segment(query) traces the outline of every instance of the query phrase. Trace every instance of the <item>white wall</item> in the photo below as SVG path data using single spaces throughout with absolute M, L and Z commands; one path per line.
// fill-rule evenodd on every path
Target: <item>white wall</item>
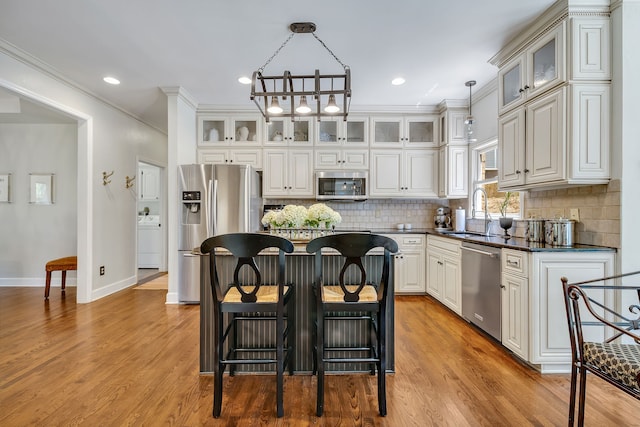
M 475 119 L 474 123 L 475 127 L 474 133 L 478 142 L 482 143 L 492 139 L 496 139 L 498 135 L 498 106 L 497 79 L 495 79 L 479 89 L 472 98 L 472 113 Z
M 0 124 L 0 173 L 11 173 L 11 203 L 0 203 L 0 286 L 43 286 L 44 265 L 49 260 L 77 254 L 77 200 L 76 196 L 77 126 L 68 124 Z M 29 173 L 54 173 L 54 205 L 29 204 Z M 69 272 L 67 284 L 75 284 L 75 272 Z M 52 285 L 60 284 L 60 273 L 52 275 Z
M 136 186 L 125 190 L 124 181 L 126 175 L 136 175 L 137 155 L 162 165 L 167 163 L 167 139 L 164 134 L 54 76 L 44 70 L 28 64 L 0 46 L 0 85 L 30 99 L 55 108 L 78 120 L 77 170 L 78 224 L 78 298 L 78 302 L 88 302 L 117 291 L 135 283 L 137 270 L 135 241 L 136 229 Z M 112 183 L 106 186 L 102 185 L 102 171 L 113 172 Z M 99 276 L 99 265 L 105 265 L 106 275 Z
M 640 271 L 640 231 L 637 218 L 640 211 L 640 200 L 637 183 L 640 182 L 640 146 L 638 142 L 640 133 L 640 123 L 638 119 L 640 112 L 638 97 L 640 93 L 640 82 L 637 77 L 640 69 L 640 58 L 637 47 L 637 42 L 640 38 L 640 0 L 614 1 L 612 13 L 613 57 L 612 99 L 613 103 L 612 118 L 612 142 L 614 146 L 612 168 L 614 177 L 621 177 L 621 251 L 618 257 L 620 272 Z

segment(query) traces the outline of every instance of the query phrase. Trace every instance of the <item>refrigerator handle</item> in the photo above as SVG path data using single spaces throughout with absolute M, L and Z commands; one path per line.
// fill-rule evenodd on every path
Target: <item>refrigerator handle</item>
M 212 204 L 213 182 L 213 180 L 209 180 L 207 187 L 207 205 L 205 210 L 206 216 L 205 220 L 206 232 L 206 238 L 211 237 L 212 235 L 212 213 L 210 209 L 209 209 Z
M 218 189 L 217 191 L 218 183 L 217 179 L 213 181 L 213 193 L 211 199 L 212 208 L 211 223 L 211 231 L 210 236 L 217 234 L 217 217 L 218 213 L 217 211 L 217 207 Z

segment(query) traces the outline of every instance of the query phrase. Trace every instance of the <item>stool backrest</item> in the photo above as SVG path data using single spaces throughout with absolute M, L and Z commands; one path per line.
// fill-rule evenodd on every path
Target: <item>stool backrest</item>
M 309 242 L 306 249 L 308 253 L 315 253 L 315 286 L 323 286 L 324 280 L 322 266 L 322 248 L 330 248 L 338 251 L 345 259 L 338 278 L 338 282 L 344 294 L 344 302 L 358 302 L 360 292 L 367 283 L 367 272 L 363 265 L 363 258 L 372 250 L 378 248 L 384 248 L 382 272 L 377 288 L 378 296 L 378 301 L 386 300 L 388 285 L 390 277 L 390 264 L 391 254 L 398 251 L 397 243 L 393 239 L 380 235 L 364 233 L 341 233 L 317 238 Z M 360 278 L 355 289 L 349 290 L 345 281 L 345 274 L 348 268 L 353 265 L 360 271 Z
M 255 258 L 261 251 L 271 248 L 278 248 L 278 285 L 284 285 L 285 263 L 285 253 L 292 253 L 294 248 L 290 241 L 281 237 L 255 233 L 232 233 L 208 238 L 201 245 L 200 251 L 204 254 L 210 254 L 209 262 L 210 280 L 214 301 L 223 302 L 224 294 L 220 286 L 217 269 L 216 259 L 216 249 L 224 249 L 238 259 L 234 270 L 232 286 L 235 286 L 240 293 L 242 302 L 251 303 L 256 302 L 258 290 L 262 284 L 262 275 L 256 263 Z M 239 278 L 239 273 L 243 266 L 247 266 L 254 273 L 255 279 L 252 290 L 248 292 L 244 289 Z

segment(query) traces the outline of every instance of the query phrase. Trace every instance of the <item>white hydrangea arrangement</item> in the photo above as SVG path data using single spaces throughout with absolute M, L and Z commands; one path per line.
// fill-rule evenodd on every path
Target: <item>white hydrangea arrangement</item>
M 309 207 L 307 211 L 307 218 L 305 224 L 312 227 L 322 227 L 329 228 L 338 224 L 342 221 L 340 214 L 329 207 L 322 203 L 318 203 Z
M 264 226 L 270 226 L 273 228 L 297 228 L 308 227 L 317 228 L 322 227 L 329 228 L 338 224 L 342 221 L 340 214 L 329 207 L 322 203 L 312 205 L 308 209 L 303 206 L 295 205 L 286 205 L 282 210 L 266 212 L 261 221 Z

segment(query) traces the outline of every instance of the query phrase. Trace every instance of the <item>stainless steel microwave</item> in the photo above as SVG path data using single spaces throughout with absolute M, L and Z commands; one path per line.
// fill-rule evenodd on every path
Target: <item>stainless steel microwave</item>
M 364 171 L 316 171 L 315 176 L 316 200 L 359 201 L 367 200 L 368 196 L 368 172 Z

